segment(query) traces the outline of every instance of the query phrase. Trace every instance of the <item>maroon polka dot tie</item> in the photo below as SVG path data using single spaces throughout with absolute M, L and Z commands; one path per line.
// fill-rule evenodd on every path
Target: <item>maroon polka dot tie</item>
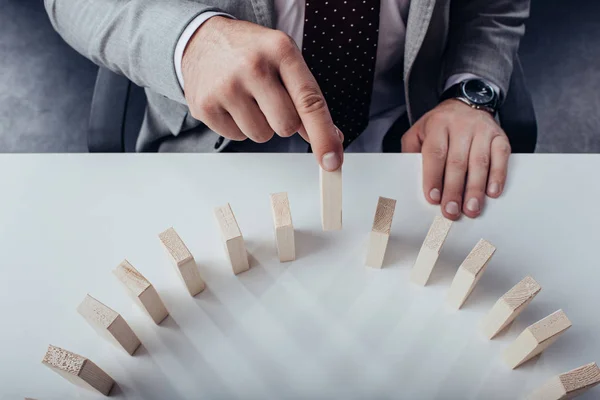
M 309 67 L 320 86 L 326 100 L 334 122 L 345 135 L 345 147 L 355 140 L 369 123 L 369 112 L 373 86 L 379 27 L 380 0 L 307 0 L 306 5 L 303 44 L 303 55 Z

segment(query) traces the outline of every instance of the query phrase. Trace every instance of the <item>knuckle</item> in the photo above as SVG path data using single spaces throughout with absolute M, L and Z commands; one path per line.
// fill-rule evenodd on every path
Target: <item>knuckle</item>
M 219 85 L 219 94 L 225 98 L 230 98 L 235 97 L 239 90 L 239 86 L 238 82 L 234 79 L 228 79 L 224 81 Z
M 445 160 L 447 156 L 448 148 L 446 145 L 440 144 L 430 148 L 429 148 L 425 151 L 426 155 L 430 156 L 432 158 L 437 161 L 443 161 Z
M 273 34 L 271 43 L 276 54 L 279 58 L 283 59 L 287 57 L 291 54 L 296 52 L 297 48 L 295 42 L 290 36 L 285 33 L 280 31 L 277 31 Z
M 512 150 L 510 145 L 507 141 L 503 141 L 502 143 L 498 145 L 498 151 L 502 156 L 506 156 L 507 157 L 511 154 Z
M 465 158 L 458 156 L 453 156 L 448 158 L 447 164 L 450 166 L 461 170 L 466 169 L 466 165 L 467 163 L 465 159 Z
M 216 103 L 208 99 L 204 98 L 197 101 L 196 106 L 191 109 L 192 116 L 197 119 L 207 118 L 214 114 L 218 112 L 218 108 L 216 105 Z
M 270 73 L 270 68 L 268 62 L 263 58 L 257 55 L 252 55 L 247 57 L 245 65 L 248 70 L 253 78 L 257 79 L 261 79 L 267 77 Z
M 273 136 L 274 132 L 267 131 L 265 132 L 261 132 L 256 134 L 252 136 L 252 140 L 257 143 L 265 143 L 269 141 Z
M 474 166 L 478 167 L 487 168 L 489 167 L 490 163 L 490 158 L 489 154 L 483 153 L 482 154 L 478 154 L 474 156 L 473 161 Z
M 321 111 L 326 109 L 326 102 L 323 96 L 318 89 L 312 86 L 306 86 L 300 90 L 299 100 L 298 103 L 299 111 L 302 113 L 308 114 Z
M 289 120 L 287 124 L 284 124 L 279 128 L 277 133 L 281 136 L 284 137 L 289 137 L 295 134 L 299 130 L 301 126 L 301 122 L 299 118 L 295 118 L 294 120 L 290 121 Z

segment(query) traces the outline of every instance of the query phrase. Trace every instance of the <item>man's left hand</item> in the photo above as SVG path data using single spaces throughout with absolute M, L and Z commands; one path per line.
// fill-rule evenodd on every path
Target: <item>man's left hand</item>
M 410 128 L 402 138 L 402 152 L 421 152 L 423 157 L 423 190 L 427 201 L 433 204 L 441 204 L 443 215 L 452 220 L 457 220 L 462 212 L 473 219 L 481 213 L 486 195 L 493 198 L 499 197 L 505 186 L 508 162 L 511 150 L 508 138 L 489 112 L 472 108 L 459 100 L 448 99 L 426 114 Z

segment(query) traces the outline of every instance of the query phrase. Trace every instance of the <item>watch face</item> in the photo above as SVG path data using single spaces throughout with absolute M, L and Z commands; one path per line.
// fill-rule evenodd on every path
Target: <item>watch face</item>
M 463 86 L 463 92 L 466 98 L 473 103 L 479 105 L 486 105 L 490 103 L 494 100 L 495 93 L 492 87 L 483 81 L 478 79 L 474 79 L 465 82 Z

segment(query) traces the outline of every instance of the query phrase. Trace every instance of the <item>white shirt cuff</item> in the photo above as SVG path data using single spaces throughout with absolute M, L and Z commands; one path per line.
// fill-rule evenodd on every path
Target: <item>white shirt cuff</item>
M 501 95 L 500 88 L 495 84 L 481 77 L 471 73 L 458 73 L 460 74 L 455 74 L 449 77 L 444 88 L 444 92 L 445 91 L 452 86 L 458 83 L 468 79 L 480 79 L 484 81 L 490 85 L 495 91 L 497 95 Z
M 220 12 L 211 12 L 202 13 L 192 20 L 184 30 L 177 42 L 174 54 L 174 63 L 177 76 L 180 85 L 183 90 L 184 87 L 184 83 L 182 71 L 182 61 L 183 55 L 189 41 L 200 26 L 209 19 L 215 16 L 223 16 L 231 18 L 235 18 L 228 14 Z

